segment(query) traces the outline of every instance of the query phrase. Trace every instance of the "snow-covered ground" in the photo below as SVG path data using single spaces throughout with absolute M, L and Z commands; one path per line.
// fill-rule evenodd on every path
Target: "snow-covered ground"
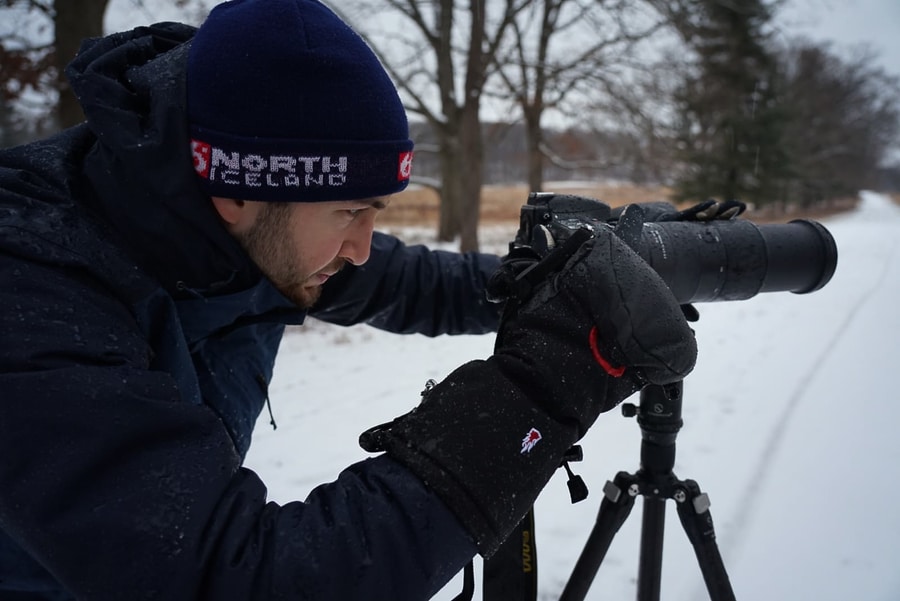
M 701 352 L 696 369 L 685 381 L 684 426 L 679 435 L 675 475 L 696 480 L 710 497 L 719 546 L 738 600 L 888 601 L 900 599 L 900 435 L 900 395 L 896 392 L 900 371 L 900 209 L 883 196 L 865 192 L 857 211 L 824 222 L 837 241 L 840 261 L 831 283 L 814 294 L 766 293 L 746 301 L 700 305 L 701 319 L 695 326 Z M 285 336 L 270 396 L 278 428 L 273 431 L 265 414 L 260 420 L 247 462 L 268 483 L 272 500 L 283 502 L 304 498 L 314 485 L 332 480 L 342 468 L 367 456 L 356 444 L 359 432 L 412 408 L 427 378 L 440 379 L 459 364 L 491 353 L 492 336 L 428 337 L 387 335 L 367 327 L 339 328 L 314 322 Z M 641 431 L 634 421 L 612 412 L 602 417 L 582 442 L 586 461 L 573 465 L 592 491 L 587 500 L 571 506 L 562 471 L 552 480 L 536 504 L 540 599 L 558 599 L 594 523 L 604 482 L 622 470 L 637 470 Z M 639 499 L 600 567 L 588 599 L 634 599 L 642 507 Z M 661 598 L 678 601 L 708 598 L 695 556 L 670 501 L 667 513 Z M 461 590 L 458 576 L 436 598 L 450 599 Z M 508 240 L 510 232 L 493 232 L 497 240 Z

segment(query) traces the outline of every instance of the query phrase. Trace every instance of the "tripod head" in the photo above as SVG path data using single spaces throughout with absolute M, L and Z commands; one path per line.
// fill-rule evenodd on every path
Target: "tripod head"
M 640 404 L 623 403 L 622 412 L 625 417 L 636 417 L 642 433 L 641 456 L 641 469 L 654 473 L 662 474 L 670 472 L 674 466 L 676 437 L 683 424 L 682 415 L 682 402 L 683 380 L 667 385 L 647 385 L 640 393 Z

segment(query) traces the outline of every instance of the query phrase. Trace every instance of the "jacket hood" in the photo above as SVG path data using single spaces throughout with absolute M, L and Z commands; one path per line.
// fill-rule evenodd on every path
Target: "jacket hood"
M 175 296 L 184 296 L 185 291 L 205 296 L 234 292 L 257 284 L 262 275 L 233 237 L 224 228 L 208 197 L 200 190 L 192 164 L 186 110 L 185 72 L 189 45 L 196 29 L 176 23 L 162 23 L 86 41 L 66 72 L 96 140 L 82 165 L 98 212 L 110 221 L 138 263 L 157 277 L 162 285 Z

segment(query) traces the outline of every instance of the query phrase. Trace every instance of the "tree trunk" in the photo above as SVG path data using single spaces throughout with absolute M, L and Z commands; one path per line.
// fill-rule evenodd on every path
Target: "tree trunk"
M 541 192 L 544 186 L 543 177 L 544 158 L 541 148 L 543 140 L 543 134 L 540 123 L 540 112 L 536 113 L 528 110 L 525 106 L 524 117 L 526 142 L 527 160 L 527 175 L 529 190 L 531 192 Z
M 462 169 L 458 174 L 461 180 L 460 217 L 460 252 L 479 251 L 477 231 L 480 214 L 480 198 L 484 172 L 483 157 L 483 144 L 480 117 L 480 99 L 484 84 L 488 57 L 484 54 L 486 13 L 485 2 L 478 0 L 469 0 L 470 31 L 466 72 L 463 90 L 464 97 L 460 113 L 460 129 L 461 163 Z
M 439 152 L 442 184 L 440 191 L 439 217 L 437 237 L 439 241 L 446 242 L 453 241 L 461 230 L 460 221 L 462 191 L 461 193 L 462 179 L 459 175 L 462 171 L 459 137 L 455 135 L 446 135 L 442 137 Z
M 84 120 L 83 112 L 69 85 L 64 73 L 65 68 L 77 53 L 83 39 L 91 37 L 100 37 L 103 33 L 103 20 L 108 0 L 56 0 L 54 4 L 55 48 L 55 61 L 60 95 L 57 110 L 59 128 L 66 128 L 77 124 Z
M 459 206 L 460 252 L 479 251 L 478 230 L 480 211 L 481 190 L 484 176 L 483 145 L 478 101 L 467 102 L 463 109 L 460 135 L 461 143 L 461 170 L 457 173 L 461 175 Z

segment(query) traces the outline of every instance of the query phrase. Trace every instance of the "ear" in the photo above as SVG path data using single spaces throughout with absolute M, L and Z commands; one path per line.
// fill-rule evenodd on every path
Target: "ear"
M 211 200 L 216 210 L 225 223 L 231 226 L 238 226 L 243 220 L 243 213 L 246 213 L 247 206 L 245 202 L 241 200 L 212 196 Z

